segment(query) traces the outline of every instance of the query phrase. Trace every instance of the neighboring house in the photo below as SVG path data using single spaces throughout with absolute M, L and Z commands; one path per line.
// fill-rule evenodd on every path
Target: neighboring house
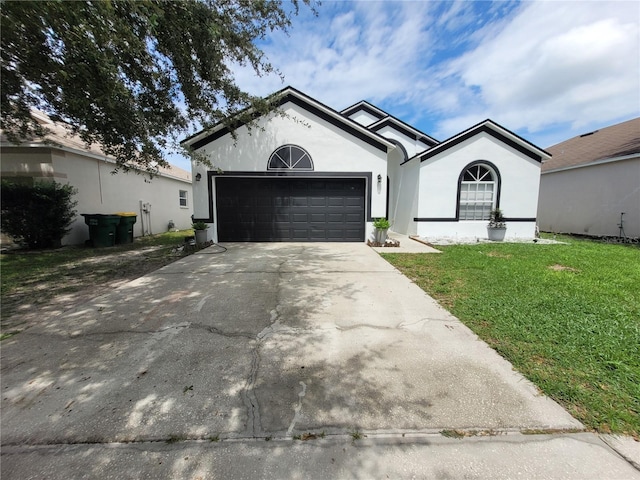
M 157 175 L 150 179 L 148 175 L 120 172 L 114 175 L 115 161 L 107 156 L 96 145 L 88 146 L 76 136 L 70 135 L 68 129 L 63 123 L 53 122 L 44 114 L 34 111 L 34 118 L 52 132 L 46 138 L 46 142 L 39 139 L 17 145 L 10 143 L 3 135 L 0 142 L 1 178 L 24 182 L 33 182 L 51 180 L 76 187 L 79 192 L 73 197 L 78 203 L 76 208 L 78 215 L 73 223 L 71 232 L 63 238 L 63 245 L 80 244 L 89 239 L 89 230 L 81 214 L 109 214 L 117 212 L 136 212 L 137 219 L 134 229 L 134 236 L 167 232 L 169 221 L 173 221 L 176 228 L 185 229 L 191 227 L 192 201 L 191 173 L 177 167 L 159 168 Z
M 627 237 L 640 237 L 640 118 L 631 120 L 578 136 L 547 149 L 553 156 L 552 160 L 544 163 L 542 168 L 540 198 L 538 213 L 540 229 L 544 231 L 600 236 L 618 236 L 620 232 L 620 221 L 622 217 L 624 231 Z
M 215 169 L 194 165 L 194 206 L 194 216 L 214 226 L 210 230 L 215 241 L 364 241 L 372 236 L 372 219 L 388 216 L 394 231 L 424 237 L 486 238 L 489 213 L 494 206 L 502 208 L 507 219 L 507 238 L 534 238 L 541 161 L 550 157 L 546 152 L 490 120 L 485 121 L 443 142 L 438 141 L 366 102 L 361 102 L 339 112 L 288 86 L 276 94 L 280 112 L 255 119 L 256 127 L 238 126 L 234 139 L 228 128 L 221 124 L 185 139 L 182 143 L 209 157 Z

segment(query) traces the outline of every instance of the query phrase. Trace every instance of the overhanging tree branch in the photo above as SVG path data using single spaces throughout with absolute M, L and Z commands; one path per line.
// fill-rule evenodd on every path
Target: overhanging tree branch
M 263 0 L 190 0 L 184 1 L 122 0 L 85 2 L 45 1 L 2 2 L 0 95 L 1 127 L 9 139 L 15 143 L 46 134 L 46 130 L 31 117 L 31 109 L 41 109 L 53 119 L 65 121 L 74 133 L 90 144 L 97 144 L 125 170 L 133 168 L 151 172 L 158 165 L 168 165 L 162 154 L 171 138 L 176 138 L 195 126 L 207 127 L 230 119 L 247 108 L 266 114 L 274 105 L 243 91 L 236 83 L 230 65 L 250 65 L 258 76 L 277 72 L 254 43 L 273 30 L 287 31 L 298 8 L 297 0 L 286 6 L 279 2 Z M 313 9 L 312 0 L 302 0 Z

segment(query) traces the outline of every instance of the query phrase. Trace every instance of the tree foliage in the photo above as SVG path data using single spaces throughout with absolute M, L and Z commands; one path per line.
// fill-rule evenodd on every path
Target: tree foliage
M 46 248 L 59 246 L 61 240 L 70 230 L 70 226 L 76 215 L 75 207 L 78 202 L 73 200 L 73 195 L 77 194 L 77 189 L 67 185 L 46 181 L 33 184 L 15 183 L 3 180 L 0 188 L 1 202 L 2 207 L 0 221 L 2 231 L 10 236 L 19 243 L 24 243 L 30 248 Z
M 274 69 L 254 42 L 277 28 L 285 31 L 291 26 L 291 17 L 298 12 L 298 1 L 294 0 L 289 8 L 275 0 L 194 0 L 174 1 L 152 0 L 72 1 L 50 0 L 1 2 L 1 38 L 0 107 L 2 111 L 1 127 L 13 142 L 45 134 L 42 128 L 30 116 L 30 108 L 39 108 L 56 121 L 65 121 L 86 143 L 97 143 L 125 169 L 133 166 L 151 171 L 155 161 L 166 166 L 160 152 L 172 141 L 195 126 L 208 127 L 250 107 L 255 111 L 266 112 L 272 108 L 269 102 L 252 96 L 238 87 L 233 72 L 234 65 L 251 66 L 257 75 L 272 73 Z

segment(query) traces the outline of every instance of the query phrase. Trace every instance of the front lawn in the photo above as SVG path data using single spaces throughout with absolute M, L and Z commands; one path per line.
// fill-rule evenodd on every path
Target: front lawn
M 1 279 L 1 328 L 0 339 L 13 335 L 25 328 L 25 318 L 37 317 L 39 313 L 68 308 L 79 302 L 106 292 L 119 284 L 136 278 L 174 261 L 186 254 L 185 250 L 174 252 L 175 247 L 184 243 L 185 236 L 193 236 L 192 229 L 137 238 L 133 243 L 106 248 L 70 247 L 39 251 L 14 251 L 0 255 Z
M 566 244 L 483 244 L 440 247 L 442 254 L 382 254 L 385 258 L 449 310 L 549 396 L 561 404 L 587 427 L 600 432 L 609 432 L 640 436 L 640 249 L 636 246 L 612 245 L 565 237 Z

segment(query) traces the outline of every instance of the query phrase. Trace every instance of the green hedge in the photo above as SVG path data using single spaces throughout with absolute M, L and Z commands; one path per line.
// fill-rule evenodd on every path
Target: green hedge
M 25 244 L 31 249 L 56 247 L 60 245 L 61 240 L 70 230 L 70 226 L 76 215 L 74 208 L 78 203 L 71 198 L 77 193 L 77 189 L 70 186 L 47 181 L 34 183 L 30 185 L 3 180 L 1 186 L 1 227 L 3 232 L 11 236 L 16 242 Z

